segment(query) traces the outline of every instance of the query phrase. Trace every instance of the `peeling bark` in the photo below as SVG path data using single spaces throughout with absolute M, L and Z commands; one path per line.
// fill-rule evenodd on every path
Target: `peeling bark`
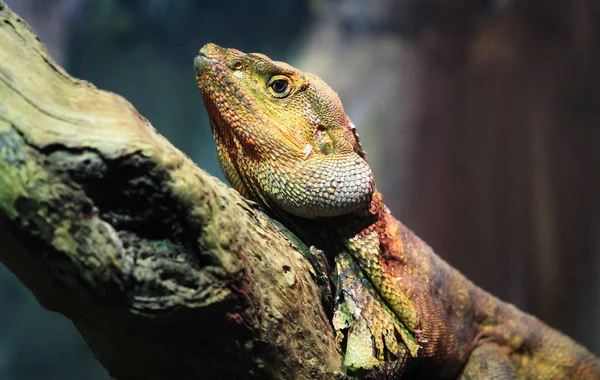
M 125 99 L 73 78 L 53 62 L 28 26 L 0 1 L 0 242 L 0 259 L 34 294 L 42 305 L 71 319 L 95 354 L 112 376 L 119 379 L 206 378 L 321 378 L 342 368 L 340 355 L 335 346 L 332 330 L 320 300 L 321 291 L 314 281 L 317 275 L 304 257 L 308 248 L 229 188 L 197 167 L 192 161 L 163 138 Z

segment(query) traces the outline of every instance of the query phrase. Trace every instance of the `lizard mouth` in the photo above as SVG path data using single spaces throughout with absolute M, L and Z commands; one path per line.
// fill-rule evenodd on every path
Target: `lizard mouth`
M 194 69 L 196 76 L 197 85 L 203 98 L 213 132 L 222 131 L 225 129 L 230 129 L 231 125 L 231 120 L 225 120 L 227 119 L 219 110 L 218 104 L 223 105 L 228 103 L 227 94 L 228 91 L 219 91 L 223 87 L 233 86 L 228 79 L 227 72 L 220 67 L 223 65 L 218 56 L 216 57 L 210 52 L 215 49 L 215 46 L 209 43 L 200 49 L 199 53 L 194 59 Z
M 255 120 L 255 125 L 262 125 L 256 119 L 256 114 L 248 109 L 251 105 L 240 106 L 239 93 L 240 85 L 227 67 L 227 63 L 221 56 L 215 45 L 209 44 L 203 47 L 194 59 L 194 66 L 197 84 L 202 96 L 209 119 L 212 132 L 215 138 L 225 146 L 228 155 L 233 155 L 238 147 L 242 147 L 248 157 L 260 158 L 259 148 L 256 144 L 250 143 L 244 133 L 248 130 L 248 120 Z
M 202 54 L 198 55 L 194 58 L 194 68 L 197 76 L 201 74 L 211 63 L 210 59 L 206 56 Z

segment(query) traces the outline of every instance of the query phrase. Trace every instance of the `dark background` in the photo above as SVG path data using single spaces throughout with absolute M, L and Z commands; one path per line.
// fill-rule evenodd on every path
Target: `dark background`
M 432 245 L 435 251 L 477 284 L 501 298 L 535 315 L 600 354 L 600 59 L 600 6 L 597 0 L 298 0 L 294 1 L 92 0 L 7 0 L 8 5 L 32 25 L 55 59 L 72 74 L 125 97 L 165 136 L 211 174 L 221 177 L 201 98 L 195 86 L 192 61 L 199 48 L 208 41 L 246 51 L 261 52 L 319 75 L 338 92 L 359 131 L 382 193 L 394 215 Z M 108 378 L 68 319 L 42 309 L 31 295 L 4 267 L 0 267 L 0 379 L 104 379 Z

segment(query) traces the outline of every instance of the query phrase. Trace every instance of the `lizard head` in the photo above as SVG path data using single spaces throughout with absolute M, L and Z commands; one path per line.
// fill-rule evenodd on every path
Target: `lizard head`
M 255 53 L 246 54 L 234 49 L 223 48 L 213 44 L 206 44 L 194 61 L 197 82 L 206 107 L 217 146 L 218 157 L 226 177 L 241 194 L 270 208 L 281 210 L 301 217 L 312 218 L 336 216 L 350 213 L 369 206 L 375 186 L 371 171 L 365 159 L 354 126 L 345 113 L 338 95 L 317 76 L 303 72 L 285 63 L 273 61 L 264 55 Z

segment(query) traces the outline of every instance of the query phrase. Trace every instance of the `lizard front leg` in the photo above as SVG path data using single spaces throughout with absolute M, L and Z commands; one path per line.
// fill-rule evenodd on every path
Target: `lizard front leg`
M 336 292 L 336 298 L 333 322 L 338 342 L 344 352 L 344 366 L 351 371 L 368 370 L 381 367 L 386 362 L 394 362 L 395 373 L 402 373 L 409 357 L 415 355 L 418 348 L 410 333 L 381 298 L 379 294 L 348 252 L 344 251 L 336 255 L 333 276 Z M 398 342 L 399 337 L 402 343 Z
M 357 262 L 361 269 L 379 292 L 385 301 L 404 325 L 413 333 L 417 329 L 418 319 L 417 314 L 412 302 L 409 299 L 406 294 L 402 293 L 398 285 L 399 278 L 394 278 L 383 261 L 379 236 L 374 224 L 347 240 L 346 247 Z

